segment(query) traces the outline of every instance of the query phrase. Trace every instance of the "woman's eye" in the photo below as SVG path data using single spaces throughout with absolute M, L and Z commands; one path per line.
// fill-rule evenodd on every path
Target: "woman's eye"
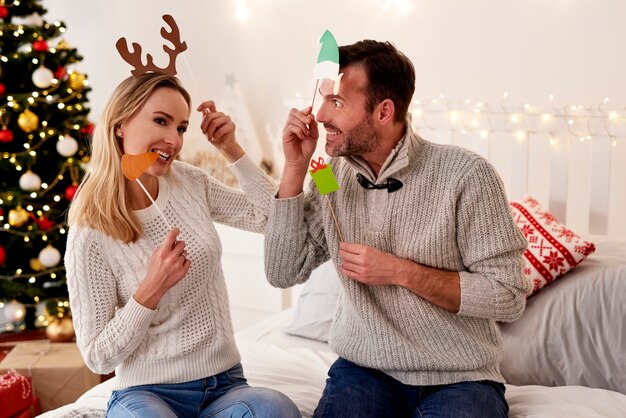
M 178 129 L 179 133 L 183 134 L 187 131 L 187 127 L 179 127 Z
M 162 125 L 166 125 L 167 121 L 163 118 L 157 118 L 156 117 L 155 122 L 158 124 Z

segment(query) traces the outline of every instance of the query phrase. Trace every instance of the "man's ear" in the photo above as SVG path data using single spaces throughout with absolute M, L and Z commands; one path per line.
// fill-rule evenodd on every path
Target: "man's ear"
M 391 99 L 385 99 L 376 106 L 375 113 L 375 120 L 378 124 L 385 125 L 392 123 L 394 119 L 395 111 L 395 105 Z

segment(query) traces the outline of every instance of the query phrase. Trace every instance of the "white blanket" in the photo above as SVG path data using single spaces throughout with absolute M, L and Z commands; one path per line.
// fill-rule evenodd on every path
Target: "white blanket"
M 279 331 L 289 320 L 291 312 L 287 311 L 248 330 L 238 333 L 237 338 L 245 374 L 251 386 L 261 386 L 273 388 L 284 393 L 292 399 L 300 409 L 304 417 L 310 417 L 318 401 L 324 386 L 327 370 L 337 356 L 324 345 L 297 337 L 286 336 Z M 568 418 L 623 417 L 626 413 L 626 395 L 601 389 L 594 389 L 578 386 L 548 387 L 542 386 L 520 386 L 506 385 L 506 395 L 510 408 L 510 417 L 547 418 Z M 41 415 L 46 418 L 87 417 L 104 417 L 106 405 L 111 392 L 112 379 L 97 386 L 85 394 L 76 402 Z

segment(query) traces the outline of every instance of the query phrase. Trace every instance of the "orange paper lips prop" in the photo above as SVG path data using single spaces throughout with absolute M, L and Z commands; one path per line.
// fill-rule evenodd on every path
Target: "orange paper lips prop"
M 124 154 L 122 157 L 122 170 L 125 177 L 132 181 L 136 180 L 142 174 L 158 159 L 159 155 L 155 152 L 149 152 L 136 155 Z

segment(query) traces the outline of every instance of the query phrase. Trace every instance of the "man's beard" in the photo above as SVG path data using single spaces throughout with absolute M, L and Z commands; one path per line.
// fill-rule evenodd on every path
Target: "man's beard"
M 327 154 L 332 157 L 347 156 L 360 156 L 368 153 L 374 150 L 379 143 L 378 136 L 371 122 L 371 117 L 368 117 L 355 127 L 344 133 L 344 138 L 341 142 L 334 144 L 334 148 L 328 150 L 328 143 L 326 149 Z

